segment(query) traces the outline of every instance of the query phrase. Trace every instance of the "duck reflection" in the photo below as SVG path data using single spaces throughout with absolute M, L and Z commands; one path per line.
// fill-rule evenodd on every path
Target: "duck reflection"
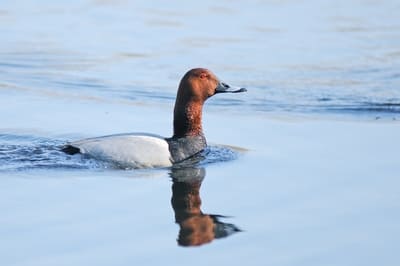
M 173 168 L 171 172 L 172 182 L 173 180 L 172 191 L 172 196 L 171 203 L 175 213 L 175 222 L 180 225 L 180 229 L 177 241 L 180 246 L 198 246 L 212 241 L 216 238 L 222 238 L 241 231 L 235 225 L 222 222 L 219 219 L 225 216 L 218 215 L 204 214 L 201 210 L 201 203 L 200 190 L 201 184 L 205 176 L 205 168 L 185 167 L 182 168 Z

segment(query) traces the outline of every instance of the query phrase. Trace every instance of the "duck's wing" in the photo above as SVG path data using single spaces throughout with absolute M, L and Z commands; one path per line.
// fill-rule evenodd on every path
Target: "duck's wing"
M 84 154 L 97 159 L 114 163 L 123 168 L 140 168 L 163 167 L 172 166 L 171 158 L 168 144 L 166 140 L 160 136 L 144 134 L 122 134 L 86 139 L 72 142 L 63 148 L 64 151 L 70 154 L 79 153 Z

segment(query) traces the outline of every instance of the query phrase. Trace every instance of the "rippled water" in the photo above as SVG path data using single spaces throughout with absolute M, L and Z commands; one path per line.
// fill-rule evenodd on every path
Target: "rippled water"
M 0 45 L 0 63 L 1 87 L 3 92 L 27 92 L 49 97 L 75 97 L 102 100 L 118 99 L 136 103 L 167 103 L 174 99 L 177 83 L 184 72 L 191 67 L 202 66 L 212 69 L 226 82 L 249 87 L 247 97 L 233 100 L 217 99 L 211 105 L 223 107 L 238 106 L 250 112 L 309 114 L 318 115 L 325 114 L 372 118 L 381 117 L 397 118 L 400 111 L 400 24 L 396 10 L 400 7 L 397 1 L 336 2 L 300 1 L 294 2 L 266 1 L 203 3 L 180 4 L 172 1 L 169 5 L 123 1 L 75 1 L 69 4 L 48 2 L 40 4 L 7 2 L 1 9 L 2 41 Z
M 26 135 L 18 135 L 0 134 L 0 161 L 2 162 L 0 166 L 0 172 L 6 172 L 21 171 L 33 169 L 86 169 L 107 168 L 107 164 L 96 161 L 89 158 L 84 158 L 81 156 L 68 156 L 59 149 L 67 142 L 64 140 L 57 140 Z

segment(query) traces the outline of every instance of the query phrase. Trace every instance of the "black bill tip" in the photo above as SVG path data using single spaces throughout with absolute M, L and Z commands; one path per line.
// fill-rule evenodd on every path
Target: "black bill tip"
M 217 89 L 216 87 L 216 93 L 236 93 L 245 92 L 248 90 L 245 88 L 241 88 L 233 87 L 223 82 L 221 82 L 218 85 Z
M 241 88 L 234 91 L 230 91 L 233 93 L 247 92 L 247 89 L 245 88 Z

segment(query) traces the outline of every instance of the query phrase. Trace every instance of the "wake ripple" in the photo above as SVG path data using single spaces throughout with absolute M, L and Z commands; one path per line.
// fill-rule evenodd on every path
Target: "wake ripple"
M 32 169 L 81 169 L 106 168 L 106 164 L 81 156 L 69 156 L 60 150 L 60 148 L 65 142 L 65 141 L 25 135 L 0 134 L 0 171 L 20 171 Z

